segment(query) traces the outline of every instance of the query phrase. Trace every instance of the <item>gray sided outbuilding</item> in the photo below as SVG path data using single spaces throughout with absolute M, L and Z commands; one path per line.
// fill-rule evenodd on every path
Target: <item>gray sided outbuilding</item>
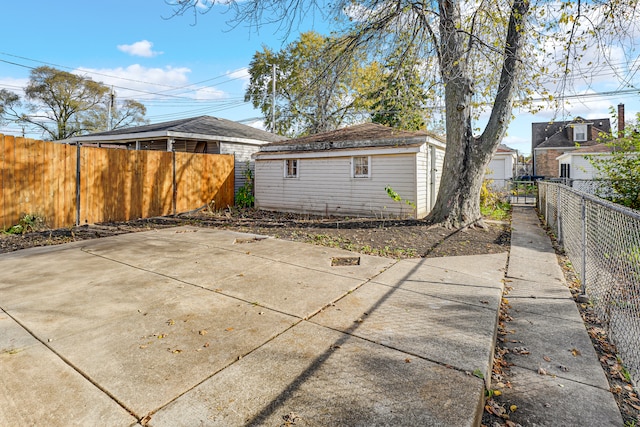
M 440 179 L 445 151 L 444 139 L 425 131 L 411 132 L 397 130 L 380 125 L 368 123 L 334 131 L 286 141 L 264 144 L 255 155 L 255 189 L 256 207 L 260 209 L 329 216 L 348 216 L 422 218 L 428 214 L 435 202 L 440 183 Z

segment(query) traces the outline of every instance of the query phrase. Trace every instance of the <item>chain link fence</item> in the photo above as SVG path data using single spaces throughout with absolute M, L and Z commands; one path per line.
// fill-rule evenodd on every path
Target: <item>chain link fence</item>
M 538 182 L 538 207 L 548 226 L 554 231 L 580 278 L 583 292 L 593 304 L 596 314 L 606 327 L 609 337 L 616 346 L 631 379 L 636 386 L 640 386 L 640 212 L 610 202 L 558 183 Z

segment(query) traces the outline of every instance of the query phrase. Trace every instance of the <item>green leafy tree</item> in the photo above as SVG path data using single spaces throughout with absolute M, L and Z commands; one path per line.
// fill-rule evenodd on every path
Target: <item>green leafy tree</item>
M 28 85 L 25 89 L 25 101 L 21 100 L 17 94 L 6 90 L 0 91 L 0 111 L 4 120 L 29 124 L 40 130 L 46 139 L 59 140 L 95 131 L 107 130 L 108 124 L 109 109 L 113 110 L 111 128 L 122 127 L 143 123 L 146 111 L 143 105 L 135 101 L 125 101 L 121 108 L 113 107 L 109 88 L 105 85 L 85 77 L 52 68 L 47 66 L 32 69 Z
M 636 118 L 636 122 L 626 127 L 624 134 L 618 136 L 610 135 L 606 136 L 606 145 L 611 149 L 611 154 L 603 156 L 589 156 L 588 159 L 598 173 L 599 178 L 609 180 L 604 187 L 610 187 L 614 191 L 612 195 L 610 191 L 602 191 L 601 195 L 616 203 L 635 209 L 640 209 L 640 113 Z
M 372 121 L 392 127 L 405 130 L 420 130 L 426 128 L 426 104 L 430 97 L 425 88 L 425 81 L 419 69 L 421 63 L 413 58 L 414 50 L 410 44 L 401 47 L 391 55 L 384 67 L 384 74 L 381 78 L 382 82 L 379 90 L 369 95 L 372 100 Z
M 326 37 L 314 32 L 307 32 L 300 35 L 299 39 L 276 53 L 267 47 L 255 53 L 249 67 L 250 82 L 245 95 L 245 100 L 250 102 L 263 113 L 267 128 L 273 129 L 273 107 L 275 109 L 275 133 L 292 137 L 333 130 L 357 120 L 357 115 L 364 108 L 365 102 L 362 91 L 377 83 L 366 79 L 372 75 L 359 60 L 353 61 L 342 55 L 336 39 Z M 276 97 L 275 108 L 273 103 L 273 67 L 274 63 L 276 67 Z
M 538 108 L 533 101 L 537 98 L 553 100 L 570 89 L 571 76 L 589 78 L 600 64 L 612 63 L 610 46 L 635 42 L 640 21 L 636 16 L 637 1 L 597 0 L 586 2 L 575 0 L 556 2 L 521 0 L 489 0 L 473 2 L 460 0 L 338 0 L 330 2 L 319 0 L 210 0 L 204 3 L 200 0 L 170 0 L 175 15 L 204 13 L 219 5 L 225 5 L 235 13 L 235 23 L 258 27 L 265 22 L 280 22 L 289 31 L 316 10 L 341 25 L 339 53 L 344 61 L 366 48 L 369 55 L 383 58 L 397 50 L 398 46 L 413 46 L 419 59 L 430 68 L 429 83 L 434 95 L 443 99 L 446 137 L 446 152 L 438 197 L 428 219 L 453 227 L 482 225 L 479 198 L 485 169 L 505 134 L 513 113 L 514 100 L 519 96 L 519 104 Z

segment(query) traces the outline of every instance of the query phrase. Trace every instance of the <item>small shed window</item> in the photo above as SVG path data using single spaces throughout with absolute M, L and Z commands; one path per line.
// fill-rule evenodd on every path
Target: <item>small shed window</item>
M 296 159 L 286 159 L 285 162 L 285 178 L 297 178 L 298 176 L 298 160 Z
M 574 140 L 574 142 L 583 142 L 588 140 L 587 137 L 587 124 L 578 124 L 573 126 Z
M 352 176 L 355 178 L 370 178 L 370 157 L 366 156 L 358 156 L 352 158 Z
M 570 178 L 570 164 L 567 164 L 563 163 L 559 166 L 561 166 L 560 177 L 563 178 Z

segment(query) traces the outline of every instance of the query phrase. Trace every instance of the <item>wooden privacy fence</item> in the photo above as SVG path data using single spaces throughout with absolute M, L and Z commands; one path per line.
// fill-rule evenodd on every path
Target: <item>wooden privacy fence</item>
M 234 156 L 152 151 L 137 151 L 76 146 L 8 136 L 0 134 L 0 226 L 3 230 L 17 223 L 26 214 L 34 214 L 43 218 L 49 227 L 58 228 L 77 224 L 127 220 L 172 214 L 192 210 L 213 202 L 217 210 L 234 204 Z

